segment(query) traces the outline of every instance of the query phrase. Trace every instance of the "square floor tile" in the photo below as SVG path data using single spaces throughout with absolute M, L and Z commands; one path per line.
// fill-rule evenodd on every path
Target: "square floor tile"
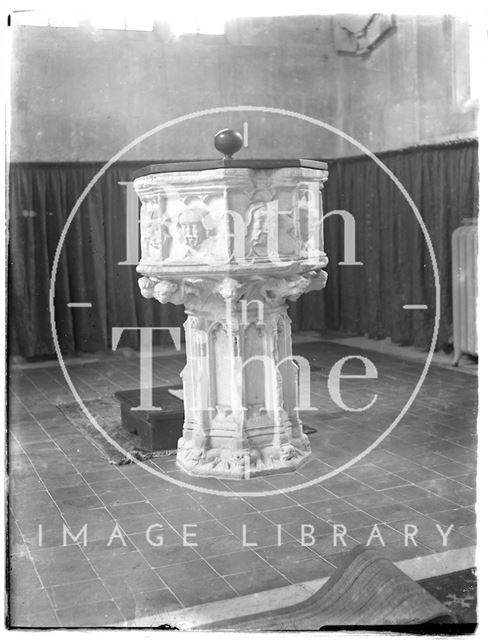
M 186 527 L 186 537 L 185 534 L 185 530 L 183 527 L 177 528 L 177 531 L 190 542 L 199 543 L 209 538 L 213 538 L 222 536 L 228 534 L 229 532 L 228 528 L 216 520 L 210 520 L 198 523 Z
M 362 491 L 338 498 L 332 495 L 326 496 L 326 498 L 322 501 L 323 507 L 319 507 L 319 503 L 308 504 L 306 507 L 313 511 L 317 510 L 317 513 L 323 517 L 323 514 L 330 514 L 339 513 L 350 509 L 354 501 L 364 501 L 366 500 L 375 493 L 371 488 L 366 487 L 367 491 L 365 492 Z
M 353 549 L 358 544 L 357 540 L 347 533 L 343 533 L 338 528 L 335 533 L 333 527 L 329 532 L 323 533 L 316 533 L 314 540 L 308 540 L 304 537 L 304 541 L 308 543 L 312 543 L 308 548 L 314 551 L 314 552 L 322 557 L 328 557 L 329 555 L 349 549 Z
M 66 497 L 62 499 L 56 501 L 58 507 L 62 513 L 69 509 L 74 508 L 82 510 L 85 509 L 91 509 L 103 507 L 104 505 L 99 498 L 95 495 L 87 495 L 81 496 Z
M 370 484 L 366 481 L 370 478 L 383 478 L 385 475 L 385 470 L 375 465 L 370 462 L 361 462 L 356 464 L 349 468 L 346 472 L 347 476 L 354 478 L 369 485 Z
M 22 609 L 16 616 L 12 616 L 10 620 L 10 624 L 12 628 L 33 629 L 47 629 L 60 627 L 59 622 L 54 611 L 47 610 L 40 612 L 30 612 L 26 609 Z
M 455 477 L 471 473 L 473 470 L 472 466 L 467 465 L 462 463 L 452 461 L 433 467 L 433 471 L 440 475 L 452 478 L 457 478 Z
M 243 550 L 243 543 L 242 539 L 230 533 L 225 535 L 200 541 L 199 540 L 197 549 L 198 555 L 208 559 L 214 556 L 218 556 L 223 554 L 237 552 Z M 253 534 L 252 540 L 254 543 L 255 539 Z
M 256 549 L 256 552 L 272 566 L 281 572 L 292 564 L 303 561 L 313 559 L 317 556 L 307 547 L 302 545 L 294 541 L 292 542 L 286 542 L 279 546 L 267 547 Z
M 171 546 L 177 544 L 182 544 L 183 540 L 178 531 L 165 525 L 161 522 L 157 523 L 153 523 L 149 528 L 142 532 L 134 533 L 129 536 L 135 547 L 145 553 L 150 553 L 150 549 L 159 549 L 165 546 Z
M 73 507 L 63 511 L 63 517 L 66 521 L 69 529 L 74 536 L 78 535 L 81 530 L 86 526 L 87 536 L 88 540 L 95 540 L 103 538 L 109 539 L 117 525 L 117 523 L 105 508 L 85 509 L 80 509 Z
M 316 556 L 313 558 L 283 567 L 280 570 L 287 579 L 292 583 L 303 582 L 331 576 L 335 572 L 335 567 L 324 558 Z
M 290 534 L 296 540 L 300 541 L 309 539 L 310 535 L 315 536 L 324 535 L 333 531 L 332 525 L 326 522 L 321 518 L 310 514 L 304 522 L 291 522 L 283 526 L 282 539 L 284 543 L 283 532 Z M 276 532 L 274 537 L 276 538 Z
M 307 519 L 310 518 L 313 505 L 307 505 L 307 509 L 297 505 L 296 506 L 286 507 L 268 511 L 265 514 L 268 520 L 276 524 L 284 525 L 288 523 L 299 522 L 307 522 Z
M 266 566 L 265 568 L 261 568 L 257 574 L 255 571 L 250 571 L 232 575 L 227 577 L 226 580 L 241 596 L 276 588 L 286 586 L 291 584 L 287 578 L 270 566 Z
M 140 593 L 134 593 L 116 598 L 116 603 L 127 621 L 147 616 L 158 615 L 177 609 L 181 608 L 181 604 L 168 588 L 164 588 L 156 590 Z
M 398 520 L 406 520 L 410 519 L 411 522 L 416 522 L 416 520 L 419 516 L 419 512 L 418 512 L 406 505 L 394 502 L 390 505 L 379 507 L 368 507 L 368 513 L 375 517 L 377 521 L 389 523 L 390 522 L 394 522 Z
M 359 480 L 342 475 L 338 475 L 331 478 L 320 483 L 322 487 L 338 497 L 343 498 L 370 492 L 371 488 Z M 383 474 L 384 474 L 384 471 L 378 470 Z
M 97 490 L 97 495 L 104 505 L 108 507 L 123 505 L 140 502 L 144 497 L 136 488 L 132 487 L 129 489 L 121 489 L 117 488 L 113 489 L 108 489 L 101 491 Z
M 173 510 L 168 512 L 164 511 L 162 514 L 165 520 L 173 527 L 180 528 L 185 524 L 196 524 L 213 519 L 213 515 L 199 505 L 195 505 L 194 507 L 185 507 L 181 509 Z
M 477 481 L 475 472 L 473 472 L 460 476 L 456 476 L 456 481 L 465 485 L 472 488 L 476 488 L 476 481 Z
M 415 467 L 411 469 L 400 469 L 396 472 L 399 476 L 403 478 L 409 482 L 414 484 L 419 483 L 424 480 L 427 480 L 439 477 L 440 473 L 437 471 L 438 467 L 433 468 L 419 467 Z
M 145 565 L 127 572 L 104 575 L 102 581 L 106 589 L 111 595 L 115 599 L 133 596 L 143 592 L 163 589 L 166 587 L 159 575 L 153 570 Z
M 260 530 L 268 528 L 273 525 L 273 521 L 268 516 L 268 512 L 263 513 L 252 512 L 244 514 L 238 515 L 231 518 L 225 518 L 220 520 L 220 523 L 235 535 L 242 539 L 246 534 L 249 538 L 250 534 Z
M 188 562 L 199 558 L 197 551 L 197 547 L 185 546 L 183 540 L 173 545 L 165 545 L 158 547 L 154 547 L 148 546 L 142 547 L 141 552 L 151 567 L 157 568 L 160 567 L 173 566 Z M 193 544 L 194 540 L 189 538 L 188 542 Z
M 329 492 L 323 488 L 320 484 L 316 484 L 305 489 L 301 489 L 296 491 L 291 492 L 287 495 L 295 502 L 301 505 L 305 505 L 312 502 L 317 502 L 330 496 Z
M 414 484 L 408 484 L 406 485 L 381 491 L 382 494 L 398 502 L 405 502 L 425 498 L 432 497 L 432 495 L 426 488 L 418 486 Z
M 201 505 L 191 496 L 186 494 L 180 495 L 175 499 L 173 494 L 169 493 L 167 494 L 162 494 L 159 498 L 152 497 L 150 501 L 153 506 L 159 511 L 164 514 L 173 511 L 180 510 L 184 508 L 195 509 Z
M 172 591 L 184 607 L 190 607 L 209 602 L 225 600 L 236 597 L 238 594 L 225 579 L 216 576 L 215 578 L 208 578 L 203 582 L 197 581 L 193 582 L 181 583 L 176 586 L 171 587 Z
M 137 551 L 128 551 L 117 549 L 110 554 L 104 555 L 99 555 L 89 558 L 96 572 L 103 580 L 106 576 L 111 575 L 124 574 L 133 571 L 141 569 L 149 568 L 148 564 L 142 554 Z
M 181 562 L 176 565 L 172 565 L 156 568 L 158 574 L 166 584 L 174 591 L 187 586 L 193 583 L 197 583 L 204 584 L 207 580 L 211 581 L 218 577 L 218 575 L 205 560 L 195 557 L 194 561 L 185 562 Z
M 326 519 L 329 524 L 341 525 L 347 529 L 358 528 L 369 524 L 373 524 L 379 520 L 375 515 L 372 515 L 361 510 L 353 510 L 331 515 Z M 382 508 L 378 508 L 377 511 L 381 511 Z
M 8 571 L 10 583 L 9 585 L 11 593 L 19 593 L 42 589 L 42 585 L 39 579 L 33 563 L 27 552 L 19 555 L 11 555 L 8 559 Z
M 254 509 L 258 511 L 265 512 L 271 509 L 281 508 L 282 507 L 295 506 L 300 500 L 296 494 L 302 492 L 293 492 L 288 495 L 280 494 L 270 496 L 252 497 L 246 497 L 246 502 Z
M 477 528 L 475 524 L 469 525 L 458 525 L 456 530 L 463 535 L 471 540 L 471 544 L 475 543 L 477 539 Z
M 457 508 L 439 512 L 434 512 L 428 515 L 435 520 L 447 525 L 453 524 L 457 527 L 469 525 L 474 525 L 476 522 L 476 514 L 466 508 Z
M 82 544 L 83 551 L 89 558 L 103 556 L 108 556 L 122 552 L 130 552 L 135 550 L 135 547 L 131 539 L 121 531 L 120 527 L 114 535 L 108 538 L 94 539 L 88 539 L 86 545 Z
M 366 476 L 363 480 L 364 483 L 373 489 L 377 490 L 392 489 L 406 484 L 405 480 L 399 476 L 393 473 L 386 472 L 382 472 L 381 475 Z
M 370 493 L 365 493 L 355 496 L 350 496 L 344 499 L 349 506 L 348 511 L 352 507 L 361 509 L 365 511 L 372 507 L 380 507 L 387 506 L 393 503 L 395 501 L 382 491 L 371 490 Z
M 154 511 L 153 513 L 149 513 L 133 516 L 119 517 L 117 521 L 124 532 L 128 535 L 135 533 L 144 533 L 149 530 L 152 531 L 151 527 L 157 524 L 160 526 L 166 526 L 166 524 L 158 513 Z
M 416 547 L 412 545 L 394 548 L 395 547 L 387 546 L 382 549 L 381 553 L 393 562 L 397 562 L 420 557 L 432 554 L 432 550 L 419 542 Z
M 124 617 L 119 609 L 113 601 L 104 601 L 102 602 L 87 604 L 81 604 L 64 609 L 60 609 L 56 611 L 58 617 L 62 626 L 70 628 L 85 627 L 122 626 L 124 621 Z
M 290 473 L 278 474 L 273 474 L 267 477 L 267 482 L 277 489 L 282 488 L 292 487 L 305 482 L 309 479 L 302 475 L 298 472 L 288 472 Z
M 229 498 L 214 496 L 204 497 L 196 496 L 196 498 L 201 505 L 214 517 L 220 520 L 220 519 L 229 518 L 235 516 L 240 516 L 244 514 L 256 512 L 255 511 L 254 507 L 245 500 L 238 498 Z
M 459 481 L 441 475 L 440 477 L 420 482 L 418 485 L 432 493 L 442 496 L 449 499 L 449 495 L 454 492 L 468 488 Z
M 219 575 L 223 577 L 247 571 L 254 571 L 258 572 L 264 569 L 269 565 L 258 555 L 249 549 L 244 549 L 239 551 L 214 557 L 207 558 L 207 562 L 212 566 Z
M 76 546 L 69 546 L 37 550 L 32 553 L 35 566 L 45 587 L 53 586 L 94 579 L 97 577 L 90 564 L 80 549 Z
M 100 579 L 95 579 L 83 582 L 74 582 L 70 584 L 66 584 L 59 586 L 49 587 L 47 590 L 55 608 L 60 609 L 68 608 L 72 606 L 76 606 L 82 603 L 86 604 L 109 600 L 110 596 Z
M 456 507 L 454 503 L 442 497 L 434 495 L 410 500 L 404 504 L 424 514 L 428 514 L 449 509 Z
M 159 517 L 159 514 L 149 501 L 138 501 L 140 502 L 131 503 L 130 506 L 125 505 L 113 506 L 109 509 L 111 515 L 120 522 L 125 518 L 131 518 L 143 515 L 151 515 L 154 517 Z
M 52 612 L 53 610 L 50 599 L 44 588 L 37 588 L 10 594 L 8 613 L 11 618 L 19 623 L 26 612 L 30 614 L 35 613 L 39 613 L 45 611 Z

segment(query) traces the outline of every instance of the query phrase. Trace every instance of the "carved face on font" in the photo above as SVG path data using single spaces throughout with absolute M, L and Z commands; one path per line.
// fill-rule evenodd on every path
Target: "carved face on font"
M 206 210 L 198 208 L 190 208 L 183 211 L 178 218 L 178 227 L 182 235 L 184 241 L 186 245 L 194 249 L 198 248 L 207 236 L 207 230 L 204 224 L 204 219 L 207 214 Z

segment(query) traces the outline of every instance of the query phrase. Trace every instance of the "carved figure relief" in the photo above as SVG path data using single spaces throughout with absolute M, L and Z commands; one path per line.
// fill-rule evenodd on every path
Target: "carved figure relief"
M 310 188 L 306 188 L 298 192 L 296 205 L 297 211 L 300 240 L 300 254 L 304 257 L 310 257 L 316 253 L 319 249 L 318 233 L 322 233 L 322 225 L 318 224 L 320 213 L 320 207 L 318 193 Z
M 141 211 L 141 215 L 142 227 L 141 231 L 142 245 L 142 254 L 146 260 L 157 259 L 161 257 L 161 240 L 159 214 L 159 208 L 157 202 L 152 201 L 142 204 Z
M 247 226 L 246 243 L 246 253 L 247 257 L 268 258 L 270 254 L 293 255 L 297 252 L 298 246 L 297 227 L 293 211 L 278 212 L 276 202 L 270 203 L 253 203 L 246 213 Z
M 279 213 L 278 222 L 278 246 L 280 255 L 292 255 L 296 253 L 298 241 L 296 231 L 295 219 L 292 211 L 288 212 Z
M 267 257 L 268 253 L 268 232 L 269 210 L 267 202 L 251 205 L 246 214 L 247 223 L 246 246 L 246 255 L 252 257 Z

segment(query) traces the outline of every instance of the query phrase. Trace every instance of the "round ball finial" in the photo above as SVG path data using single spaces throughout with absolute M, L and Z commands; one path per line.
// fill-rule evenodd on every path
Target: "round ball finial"
M 223 129 L 215 134 L 214 141 L 214 145 L 218 152 L 223 153 L 225 158 L 229 159 L 242 148 L 243 142 L 242 135 L 237 131 L 230 129 Z

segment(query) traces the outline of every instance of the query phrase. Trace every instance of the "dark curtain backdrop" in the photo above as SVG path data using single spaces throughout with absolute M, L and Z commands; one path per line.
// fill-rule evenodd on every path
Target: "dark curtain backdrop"
M 325 292 L 311 292 L 289 307 L 295 330 L 337 330 L 379 338 L 390 336 L 394 342 L 428 348 L 434 320 L 434 290 L 432 264 L 419 224 L 400 191 L 372 160 L 363 156 L 329 161 L 329 178 L 324 189 L 324 213 L 340 208 L 352 213 L 356 221 L 356 259 L 365 266 L 337 266 L 343 258 L 343 224 L 337 215 L 325 221 L 325 245 L 329 258 L 329 279 Z M 55 300 L 58 337 L 63 353 L 92 352 L 110 348 L 112 326 L 182 326 L 185 318 L 183 308 L 147 300 L 140 295 L 134 266 L 118 266 L 125 258 L 125 188 L 117 183 L 131 180 L 133 170 L 148 163 L 123 163 L 112 166 L 91 190 L 71 224 L 59 262 Z M 10 165 L 9 276 L 9 354 L 38 357 L 54 353 L 49 314 L 49 284 L 54 255 L 65 222 L 78 197 L 102 165 L 98 163 L 24 164 Z M 477 142 L 472 140 L 432 147 L 420 147 L 378 155 L 400 180 L 419 209 L 433 243 L 439 267 L 441 288 L 441 314 L 438 347 L 446 346 L 452 333 L 450 236 L 463 218 L 477 217 L 478 187 Z M 137 332 L 126 332 L 119 346 L 138 346 Z M 428 304 L 428 311 L 403 311 L 403 304 Z M 67 308 L 67 302 L 92 302 L 92 309 Z M 156 344 L 172 344 L 167 332 L 158 332 Z

